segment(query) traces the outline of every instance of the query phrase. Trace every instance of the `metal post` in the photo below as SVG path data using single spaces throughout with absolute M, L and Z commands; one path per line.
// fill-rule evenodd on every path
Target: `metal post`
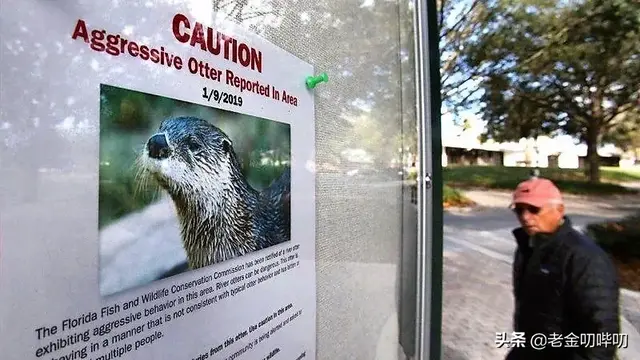
M 416 97 L 418 132 L 418 151 L 419 155 L 418 174 L 418 201 L 417 282 L 417 293 L 416 326 L 417 342 L 416 359 L 441 359 L 441 352 L 442 242 L 442 206 L 441 151 L 439 62 L 438 41 L 438 28 L 435 17 L 437 10 L 435 0 L 415 0 L 414 28 L 416 67 Z

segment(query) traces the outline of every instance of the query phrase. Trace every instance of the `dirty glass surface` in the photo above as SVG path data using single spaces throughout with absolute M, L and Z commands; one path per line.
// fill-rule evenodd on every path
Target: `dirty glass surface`
M 332 79 L 316 91 L 317 201 L 318 358 L 326 359 L 394 359 L 400 356 L 398 341 L 401 335 L 406 355 L 412 355 L 415 335 L 415 247 L 417 214 L 408 187 L 403 190 L 401 173 L 411 160 L 408 154 L 415 153 L 415 117 L 412 12 L 409 2 L 383 1 L 301 1 L 275 7 L 281 18 L 278 25 L 265 27 L 265 36 L 315 66 L 317 71 L 327 71 Z M 356 159 L 358 152 L 365 153 L 365 159 Z
M 416 154 L 416 134 L 413 50 L 413 9 L 411 1 L 340 0 L 185 1 L 153 0 L 138 5 L 179 9 L 204 19 L 215 12 L 248 28 L 314 66 L 317 72 L 328 72 L 329 82 L 316 87 L 316 171 L 317 331 L 317 354 L 319 359 L 394 359 L 413 354 L 415 331 L 415 250 L 417 214 L 410 187 L 412 154 Z M 62 235 L 77 222 L 97 222 L 96 216 L 74 206 L 95 193 L 96 171 L 94 142 L 98 129 L 79 114 L 73 118 L 59 116 L 67 105 L 47 102 L 47 93 L 53 91 L 58 83 L 65 81 L 64 74 L 50 74 L 47 69 L 51 62 L 73 62 L 89 64 L 97 71 L 117 71 L 104 61 L 89 56 L 64 57 L 65 44 L 58 44 L 59 54 L 39 54 L 36 46 L 24 46 L 47 40 L 46 32 L 33 32 L 26 23 L 23 28 L 3 27 L 2 64 L 10 69 L 29 61 L 31 74 L 4 71 L 0 132 L 2 182 L 0 203 L 3 227 L 16 227 L 31 219 L 46 219 L 28 230 L 34 237 L 45 232 L 50 238 Z M 22 92 L 17 84 L 50 76 L 49 87 L 36 94 Z M 152 19 L 141 18 L 138 24 L 127 24 L 112 16 L 108 21 L 128 32 L 138 26 L 155 26 Z M 29 109 L 13 107 L 8 99 L 15 96 L 37 99 Z M 66 8 L 63 2 L 48 3 L 51 11 L 81 13 L 82 9 Z M 55 121 L 50 123 L 31 115 L 46 110 Z M 165 87 L 160 76 L 148 80 Z M 45 203 L 49 213 L 37 215 Z M 81 291 L 82 283 L 69 292 Z M 7 113 L 20 115 L 8 119 Z M 13 6 L 10 0 L 1 6 Z
M 403 179 L 410 180 L 407 170 L 416 151 L 416 136 L 413 41 L 413 7 L 409 1 L 322 1 L 272 2 L 272 24 L 262 27 L 264 36 L 285 49 L 314 65 L 317 72 L 326 71 L 331 80 L 316 89 L 317 258 L 318 304 L 317 323 L 318 359 L 393 359 L 413 354 L 415 331 L 415 250 L 417 214 L 409 186 L 403 187 Z M 248 5 L 243 11 L 252 13 Z

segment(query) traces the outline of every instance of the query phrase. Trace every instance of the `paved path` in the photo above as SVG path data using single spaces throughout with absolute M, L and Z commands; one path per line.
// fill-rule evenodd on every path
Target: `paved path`
M 511 276 L 509 264 L 488 254 L 461 247 L 458 249 L 445 252 L 443 288 L 443 326 L 442 330 L 443 346 L 443 360 L 503 359 L 507 348 L 497 346 L 495 341 L 497 332 L 505 332 L 509 334 L 512 328 L 513 301 L 511 291 Z M 629 348 L 619 350 L 620 359 L 640 359 L 640 336 L 623 317 L 622 322 L 622 332 L 629 335 Z
M 504 264 L 491 258 L 473 252 L 463 251 L 446 252 L 444 260 L 442 337 L 443 341 L 443 359 L 450 360 L 503 359 L 507 349 L 498 347 L 495 342 L 497 332 L 511 332 L 511 316 L 513 308 L 513 303 L 510 290 L 509 268 Z

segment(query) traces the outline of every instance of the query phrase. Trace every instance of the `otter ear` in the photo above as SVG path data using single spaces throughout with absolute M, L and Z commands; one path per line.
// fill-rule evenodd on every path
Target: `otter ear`
M 232 149 L 232 145 L 231 141 L 227 139 L 223 139 L 222 142 L 222 147 L 224 151 L 228 154 L 231 153 Z

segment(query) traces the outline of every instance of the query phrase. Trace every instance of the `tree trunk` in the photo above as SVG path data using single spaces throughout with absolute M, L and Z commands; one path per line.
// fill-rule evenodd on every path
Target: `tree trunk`
M 590 183 L 595 184 L 600 182 L 599 156 L 597 150 L 604 117 L 603 104 L 604 94 L 602 88 L 598 88 L 592 95 L 592 116 L 587 127 L 587 153 L 588 173 L 587 173 Z
M 598 129 L 594 127 L 590 127 L 587 131 L 587 157 L 586 166 L 587 164 L 586 174 L 589 178 L 589 182 L 595 184 L 600 182 L 599 156 L 597 150 L 599 133 Z

